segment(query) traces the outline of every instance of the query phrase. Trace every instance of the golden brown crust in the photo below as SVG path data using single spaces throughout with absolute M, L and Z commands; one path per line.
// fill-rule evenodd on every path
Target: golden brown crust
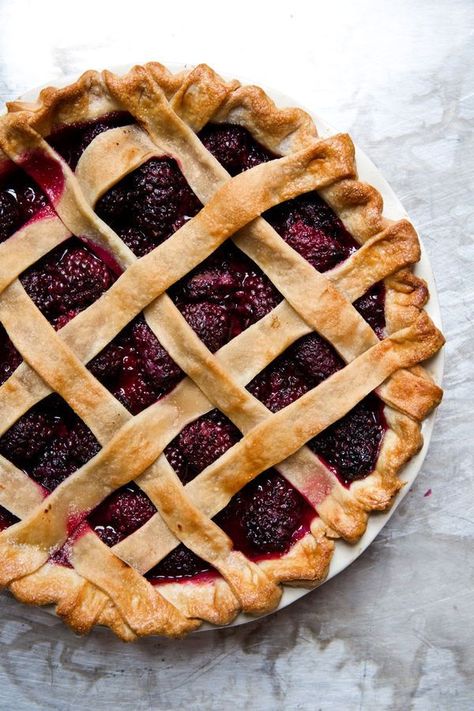
M 74 407 L 104 446 L 100 453 L 57 488 L 43 503 L 35 484 L 5 460 L 0 460 L 1 503 L 23 520 L 0 535 L 0 578 L 20 600 L 36 604 L 57 603 L 57 611 L 77 632 L 86 632 L 95 624 L 106 624 L 125 640 L 156 633 L 178 636 L 195 628 L 201 619 L 225 625 L 241 610 L 257 614 L 274 609 L 281 594 L 279 583 L 317 585 L 326 575 L 336 535 L 355 542 L 365 530 L 368 511 L 387 508 L 400 487 L 399 469 L 421 446 L 420 422 L 439 401 L 442 393 L 418 364 L 441 348 L 442 337 L 422 309 L 428 296 L 426 285 L 408 269 L 420 256 L 416 233 L 408 221 L 391 222 L 383 216 L 381 195 L 356 179 L 353 145 L 346 135 L 320 140 L 311 117 L 300 109 L 279 109 L 261 89 L 224 81 L 206 65 L 174 75 L 161 65 L 152 62 L 120 78 L 110 73 L 87 72 L 74 84 L 63 89 L 44 89 L 35 103 L 11 102 L 8 115 L 0 120 L 1 159 L 23 162 L 25 151 L 36 150 L 55 163 L 65 180 L 61 195 L 50 195 L 55 211 L 22 229 L 0 246 L 0 319 L 26 360 L 0 389 L 3 431 L 36 402 L 55 389 Z M 229 237 L 264 270 L 286 299 L 273 312 L 211 356 L 164 292 Z M 140 261 L 93 211 L 95 202 L 109 187 L 153 155 L 175 156 L 188 182 L 206 207 L 171 238 Z M 285 556 L 256 564 L 232 549 L 230 539 L 210 520 L 247 481 L 274 464 L 316 509 L 310 531 Z M 16 280 L 20 272 L 73 233 L 82 235 L 110 251 L 126 271 L 105 295 L 55 334 Z M 86 371 L 85 364 L 143 309 L 149 326 L 188 376 L 168 397 L 134 418 Z M 260 216 L 269 207 L 316 188 L 362 246 L 350 259 L 324 275 L 318 273 L 288 246 Z M 374 473 L 346 489 L 304 443 L 337 419 L 375 388 L 385 403 L 387 429 Z M 331 341 L 348 365 L 288 407 L 273 415 L 243 387 L 297 338 L 315 329 Z M 159 511 L 143 527 L 110 550 L 86 529 L 70 543 L 73 570 L 49 563 L 49 554 L 67 540 L 70 514 L 92 509 L 111 491 L 135 477 Z M 186 423 L 217 406 L 243 431 L 243 439 L 184 488 L 161 452 Z M 225 170 L 203 147 L 195 133 L 210 121 L 242 124 L 261 143 L 281 158 L 230 179 Z M 43 139 L 62 125 L 93 119 L 116 110 L 129 111 L 139 125 L 113 129 L 97 137 L 83 153 L 74 175 Z M 181 542 L 212 564 L 222 576 L 207 582 L 151 586 L 143 575 Z M 385 281 L 387 337 L 381 342 L 351 304 L 380 279 Z M 20 325 L 14 318 L 19 308 L 25 316 Z M 11 494 L 11 483 L 18 485 L 18 495 Z M 109 161 L 112 142 L 116 160 Z

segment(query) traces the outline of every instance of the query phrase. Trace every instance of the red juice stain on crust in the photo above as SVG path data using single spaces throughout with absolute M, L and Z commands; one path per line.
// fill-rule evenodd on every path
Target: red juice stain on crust
M 54 551 L 50 556 L 47 562 L 73 569 L 70 559 L 70 545 L 69 541 L 65 541 L 67 542 L 60 548 Z
M 73 537 L 75 541 L 80 537 L 85 534 L 90 527 L 83 521 L 87 516 L 87 512 L 74 512 L 69 515 L 67 521 L 67 527 L 68 537 L 74 536 Z
M 39 184 L 53 203 L 58 202 L 64 190 L 65 179 L 61 164 L 50 156 L 44 151 L 37 149 L 24 155 L 19 163 L 24 170 Z
M 48 204 L 39 211 L 25 224 L 27 225 L 43 219 L 57 217 L 57 216 L 52 206 Z
M 322 502 L 332 491 L 334 484 L 330 475 L 326 475 L 316 468 L 314 475 L 309 477 L 305 482 L 304 487 L 299 487 L 299 492 L 311 506 L 316 506 Z
M 91 531 L 91 530 L 87 522 L 83 520 L 86 514 L 74 514 L 69 517 L 67 524 L 68 537 L 63 545 L 52 552 L 49 558 L 49 562 L 58 565 L 69 568 L 73 568 L 71 561 L 71 551 L 75 542 Z

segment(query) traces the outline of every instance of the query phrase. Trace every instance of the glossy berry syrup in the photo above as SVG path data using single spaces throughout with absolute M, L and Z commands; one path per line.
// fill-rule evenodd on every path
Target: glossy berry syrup
M 7 239 L 46 208 L 48 204 L 47 198 L 35 182 L 24 172 L 12 165 L 0 176 L 0 243 Z
M 169 296 L 204 343 L 213 353 L 272 310 L 283 299 L 264 273 L 229 241 L 170 289 Z M 97 214 L 114 229 L 139 258 L 154 249 L 200 211 L 201 205 L 172 157 L 151 158 L 106 192 L 96 205 Z M 99 451 L 99 445 L 88 428 L 57 395 L 49 396 L 24 415 L 0 438 L 0 453 L 26 472 L 46 493 L 51 491 Z M 308 530 L 314 511 L 305 500 L 275 469 L 267 470 L 243 488 L 214 519 L 231 538 L 235 547 L 254 560 L 282 555 Z M 136 317 L 87 367 L 134 415 L 166 396 L 185 375 L 155 337 L 142 316 Z M 113 268 L 79 239 L 72 238 L 24 272 L 20 280 L 44 316 L 58 329 L 99 298 L 118 277 Z M 319 271 L 329 271 L 359 248 L 333 211 L 314 191 L 271 209 L 264 215 L 281 237 Z M 373 471 L 385 428 L 381 402 L 372 394 L 308 444 L 346 486 Z M 248 390 L 274 412 L 290 404 L 345 365 L 331 346 L 314 332 L 298 340 L 248 384 Z M 215 409 L 187 425 L 165 449 L 165 455 L 185 485 L 239 441 L 242 433 L 221 413 Z M 110 495 L 88 517 L 89 526 L 111 547 L 139 529 L 157 512 L 151 500 L 132 482 Z M 246 129 L 228 124 L 206 126 L 198 136 L 232 176 L 276 157 L 254 140 Z M 27 176 L 15 170 L 0 180 L 0 241 L 5 240 L 47 204 L 46 198 Z M 134 122 L 129 115 L 122 113 L 57 131 L 48 140 L 74 170 L 83 151 L 101 132 Z M 215 573 L 210 566 L 181 544 L 147 574 L 152 583 L 174 580 L 200 580 Z M 376 285 L 354 305 L 381 338 L 385 332 L 383 285 Z M 0 326 L 0 383 L 7 380 L 22 360 L 4 330 Z M 12 524 L 16 519 L 0 508 L 0 529 Z M 68 565 L 66 546 L 53 557 L 54 562 Z

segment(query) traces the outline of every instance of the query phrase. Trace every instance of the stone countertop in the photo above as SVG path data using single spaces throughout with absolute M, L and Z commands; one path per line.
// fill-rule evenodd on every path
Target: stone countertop
M 36 85 L 90 68 L 150 60 L 206 62 L 225 73 L 251 78 L 256 84 L 274 86 L 312 108 L 341 130 L 348 130 L 386 175 L 420 231 L 436 274 L 447 341 L 446 395 L 439 412 L 429 453 L 415 484 L 376 541 L 350 568 L 284 611 L 241 627 L 202 633 L 178 642 L 151 638 L 127 647 L 102 629 L 80 640 L 44 610 L 24 608 L 6 595 L 1 596 L 0 710 L 31 711 L 35 709 L 225 709 L 229 708 L 329 710 L 370 709 L 466 711 L 474 708 L 473 438 L 472 434 L 473 268 L 474 81 L 473 4 L 467 0 L 381 0 L 253 3 L 243 0 L 218 13 L 216 3 L 91 2 L 71 3 L 0 0 L 0 98 L 9 99 Z

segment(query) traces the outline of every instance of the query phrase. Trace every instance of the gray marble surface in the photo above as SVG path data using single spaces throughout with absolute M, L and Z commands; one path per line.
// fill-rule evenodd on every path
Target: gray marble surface
M 397 709 L 466 711 L 474 708 L 473 434 L 473 230 L 474 6 L 470 0 L 384 0 L 251 3 L 247 0 L 223 6 L 211 2 L 163 4 L 143 1 L 62 3 L 0 0 L 0 97 L 7 100 L 36 85 L 83 69 L 144 60 L 207 62 L 216 68 L 272 86 L 300 99 L 340 129 L 348 130 L 385 173 L 419 228 L 435 270 L 447 339 L 446 397 L 439 412 L 430 451 L 416 483 L 373 545 L 348 570 L 284 611 L 242 627 L 203 633 L 178 642 L 149 639 L 129 647 L 99 629 L 86 639 L 76 638 L 46 611 L 24 608 L 5 595 L 1 596 L 0 709 L 213 709 L 240 707 L 259 709 Z

